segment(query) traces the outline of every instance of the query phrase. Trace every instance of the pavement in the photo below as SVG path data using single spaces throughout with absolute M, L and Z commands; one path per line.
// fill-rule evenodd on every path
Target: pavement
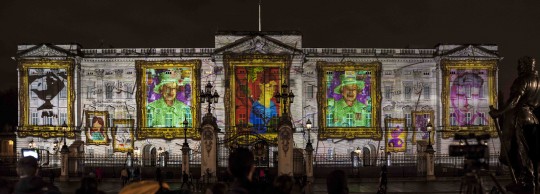
M 388 194 L 396 193 L 397 194 L 420 194 L 459 193 L 463 178 L 461 177 L 439 177 L 434 181 L 427 181 L 422 177 L 411 177 L 407 178 L 388 178 L 388 182 L 387 186 L 388 190 Z M 379 186 L 378 179 L 372 178 L 352 178 L 348 180 L 349 193 L 358 194 L 375 194 L 377 191 Z M 102 183 L 99 184 L 99 190 L 106 192 L 107 194 L 118 193 L 122 187 L 121 179 L 104 179 Z M 73 194 L 80 185 L 80 178 L 70 178 L 70 182 L 65 182 L 55 181 L 55 185 L 65 194 Z M 319 179 L 315 179 L 313 186 L 313 190 L 315 194 L 321 194 L 326 193 L 326 180 L 321 178 Z M 180 179 L 168 179 L 163 182 L 167 182 L 173 190 L 179 190 L 181 185 Z M 489 177 L 483 177 L 484 188 L 488 191 L 492 189 L 495 184 Z M 510 177 L 501 176 L 495 178 L 503 186 L 510 183 Z M 295 185 L 292 193 L 302 193 L 302 192 L 299 186 Z M 204 193 L 200 191 L 192 191 L 192 193 Z M 467 183 L 471 183 L 472 181 L 468 179 Z

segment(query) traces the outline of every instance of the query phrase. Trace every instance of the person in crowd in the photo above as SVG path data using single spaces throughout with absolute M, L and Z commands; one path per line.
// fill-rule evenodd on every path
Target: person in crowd
M 98 183 L 96 179 L 92 177 L 83 177 L 85 178 L 81 179 L 80 186 L 75 192 L 77 194 L 106 194 L 102 191 L 98 190 Z
M 11 194 L 13 191 L 13 187 L 12 183 L 4 179 L 0 179 L 0 194 Z
M 294 182 L 292 177 L 287 175 L 279 175 L 274 181 L 273 186 L 276 191 L 276 192 L 273 193 L 280 194 L 290 194 L 292 190 Z
M 125 186 L 129 179 L 129 176 L 128 171 L 126 167 L 125 167 L 121 170 L 121 174 L 122 186 Z
M 54 169 L 50 169 L 49 172 L 49 174 L 50 184 L 54 184 L 55 177 L 56 175 Z
M 227 193 L 230 194 L 253 194 L 258 193 L 252 182 L 252 177 L 255 170 L 254 161 L 254 155 L 249 149 L 245 148 L 236 148 L 231 154 L 228 160 L 228 168 L 229 172 L 235 179 Z
M 348 194 L 349 192 L 347 180 L 345 172 L 341 170 L 334 170 L 328 175 L 326 180 L 327 186 L 327 190 L 328 194 Z
M 158 182 L 162 180 L 162 173 L 160 168 L 158 168 L 160 167 L 156 168 L 155 174 L 156 178 L 156 182 L 157 180 Z
M 15 185 L 14 190 L 14 194 L 47 193 L 59 193 L 59 189 L 55 187 L 51 184 L 44 182 L 41 177 L 35 176 L 38 168 L 38 163 L 37 159 L 31 156 L 27 156 L 20 159 L 17 164 L 16 170 L 20 178 L 19 182 Z

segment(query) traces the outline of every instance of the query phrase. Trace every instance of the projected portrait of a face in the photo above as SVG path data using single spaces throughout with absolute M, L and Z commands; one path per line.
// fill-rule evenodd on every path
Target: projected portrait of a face
M 485 97 L 486 91 L 484 91 L 484 84 L 486 84 L 486 74 L 485 70 L 473 71 L 458 70 L 457 73 L 451 76 L 450 96 L 451 106 L 450 116 L 452 120 L 451 125 L 456 126 L 486 125 L 488 121 L 486 117 L 486 113 L 479 110 L 481 109 L 480 104 Z

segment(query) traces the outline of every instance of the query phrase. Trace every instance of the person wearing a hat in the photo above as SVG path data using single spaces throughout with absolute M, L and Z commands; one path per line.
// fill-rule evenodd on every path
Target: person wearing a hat
M 154 88 L 154 92 L 161 94 L 161 97 L 157 100 L 150 103 L 147 106 L 149 121 L 148 125 L 152 127 L 183 127 L 182 124 L 185 120 L 186 114 L 190 114 L 190 107 L 180 101 L 176 99 L 178 86 L 180 85 L 178 79 L 173 77 L 170 72 L 161 72 L 159 75 L 159 82 Z
M 355 73 L 345 73 L 339 76 L 341 83 L 334 89 L 334 93 L 343 95 L 341 99 L 337 101 L 330 100 L 329 105 L 332 108 L 328 109 L 333 113 L 333 127 L 353 127 L 366 126 L 365 121 L 365 115 L 361 114 L 366 111 L 364 110 L 366 105 L 362 103 L 357 100 L 357 95 L 362 92 L 365 84 L 363 80 L 357 80 Z M 329 126 L 332 126 L 332 124 L 329 123 Z

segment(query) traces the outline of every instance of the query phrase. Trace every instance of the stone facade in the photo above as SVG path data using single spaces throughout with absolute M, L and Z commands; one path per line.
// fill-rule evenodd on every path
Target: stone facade
M 223 132 L 229 130 L 225 101 L 228 78 L 226 73 L 224 56 L 231 53 L 237 54 L 284 55 L 291 57 L 288 83 L 295 96 L 295 102 L 291 104 L 290 111 L 295 132 L 293 136 L 294 148 L 304 148 L 307 142 L 308 134 L 303 127 L 308 119 L 313 122 L 311 137 L 315 154 L 348 154 L 359 148 L 364 152 L 369 151 L 373 157 L 385 147 L 384 138 L 322 139 L 318 139 L 320 110 L 317 95 L 320 89 L 316 64 L 321 61 L 336 63 L 344 62 L 361 63 L 377 62 L 381 64 L 380 92 L 382 99 L 380 105 L 381 117 L 379 122 L 382 130 L 385 117 L 403 118 L 411 122 L 411 111 L 420 110 L 433 111 L 435 117 L 433 124 L 437 130 L 444 130 L 442 114 L 443 109 L 441 91 L 444 82 L 441 67 L 441 60 L 499 60 L 498 47 L 494 45 L 441 45 L 428 49 L 388 48 L 302 48 L 302 35 L 297 32 L 218 32 L 215 37 L 215 48 L 83 48 L 78 45 L 56 45 L 52 44 L 26 45 L 19 45 L 16 60 L 73 60 L 74 103 L 72 115 L 74 119 L 70 126 L 85 129 L 90 121 L 85 116 L 85 111 L 106 111 L 112 119 L 134 119 L 136 124 L 141 117 L 137 113 L 138 108 L 137 101 L 137 79 L 136 60 L 153 61 L 172 61 L 197 60 L 201 61 L 200 78 L 201 88 L 195 88 L 198 92 L 210 81 L 221 97 L 211 112 L 216 116 L 218 126 Z M 134 140 L 135 156 L 154 148 L 162 148 L 170 153 L 179 154 L 184 140 L 181 138 L 168 140 L 164 139 L 154 139 Z M 39 123 L 25 123 L 20 115 L 20 127 L 37 127 L 45 125 L 60 126 L 68 116 L 64 105 L 56 105 L 59 117 L 45 117 L 53 119 L 51 123 L 43 123 L 44 118 L 37 119 Z M 19 136 L 17 143 L 17 148 L 26 148 L 29 140 L 34 140 L 39 148 L 52 149 L 52 138 Z M 123 153 L 114 153 L 111 144 L 104 145 L 84 145 L 84 154 L 112 154 L 123 155 Z M 452 143 L 452 139 L 444 139 L 436 132 L 434 146 L 437 153 L 447 153 L 447 146 Z M 417 149 L 412 140 L 412 133 L 407 133 L 407 153 L 415 153 Z M 23 106 L 18 109 L 21 116 L 24 112 L 36 114 L 36 102 L 29 101 L 30 109 L 22 110 Z M 200 141 L 189 139 L 188 142 L 193 152 L 200 152 Z M 82 132 L 75 139 L 85 141 L 86 133 Z M 498 140 L 494 139 L 495 148 L 489 150 L 498 153 Z M 203 104 L 198 112 L 205 114 L 207 104 Z M 33 82 L 29 87 L 35 87 L 46 82 Z M 68 144 L 72 144 L 73 139 L 68 139 Z M 22 68 L 18 67 L 20 77 Z

